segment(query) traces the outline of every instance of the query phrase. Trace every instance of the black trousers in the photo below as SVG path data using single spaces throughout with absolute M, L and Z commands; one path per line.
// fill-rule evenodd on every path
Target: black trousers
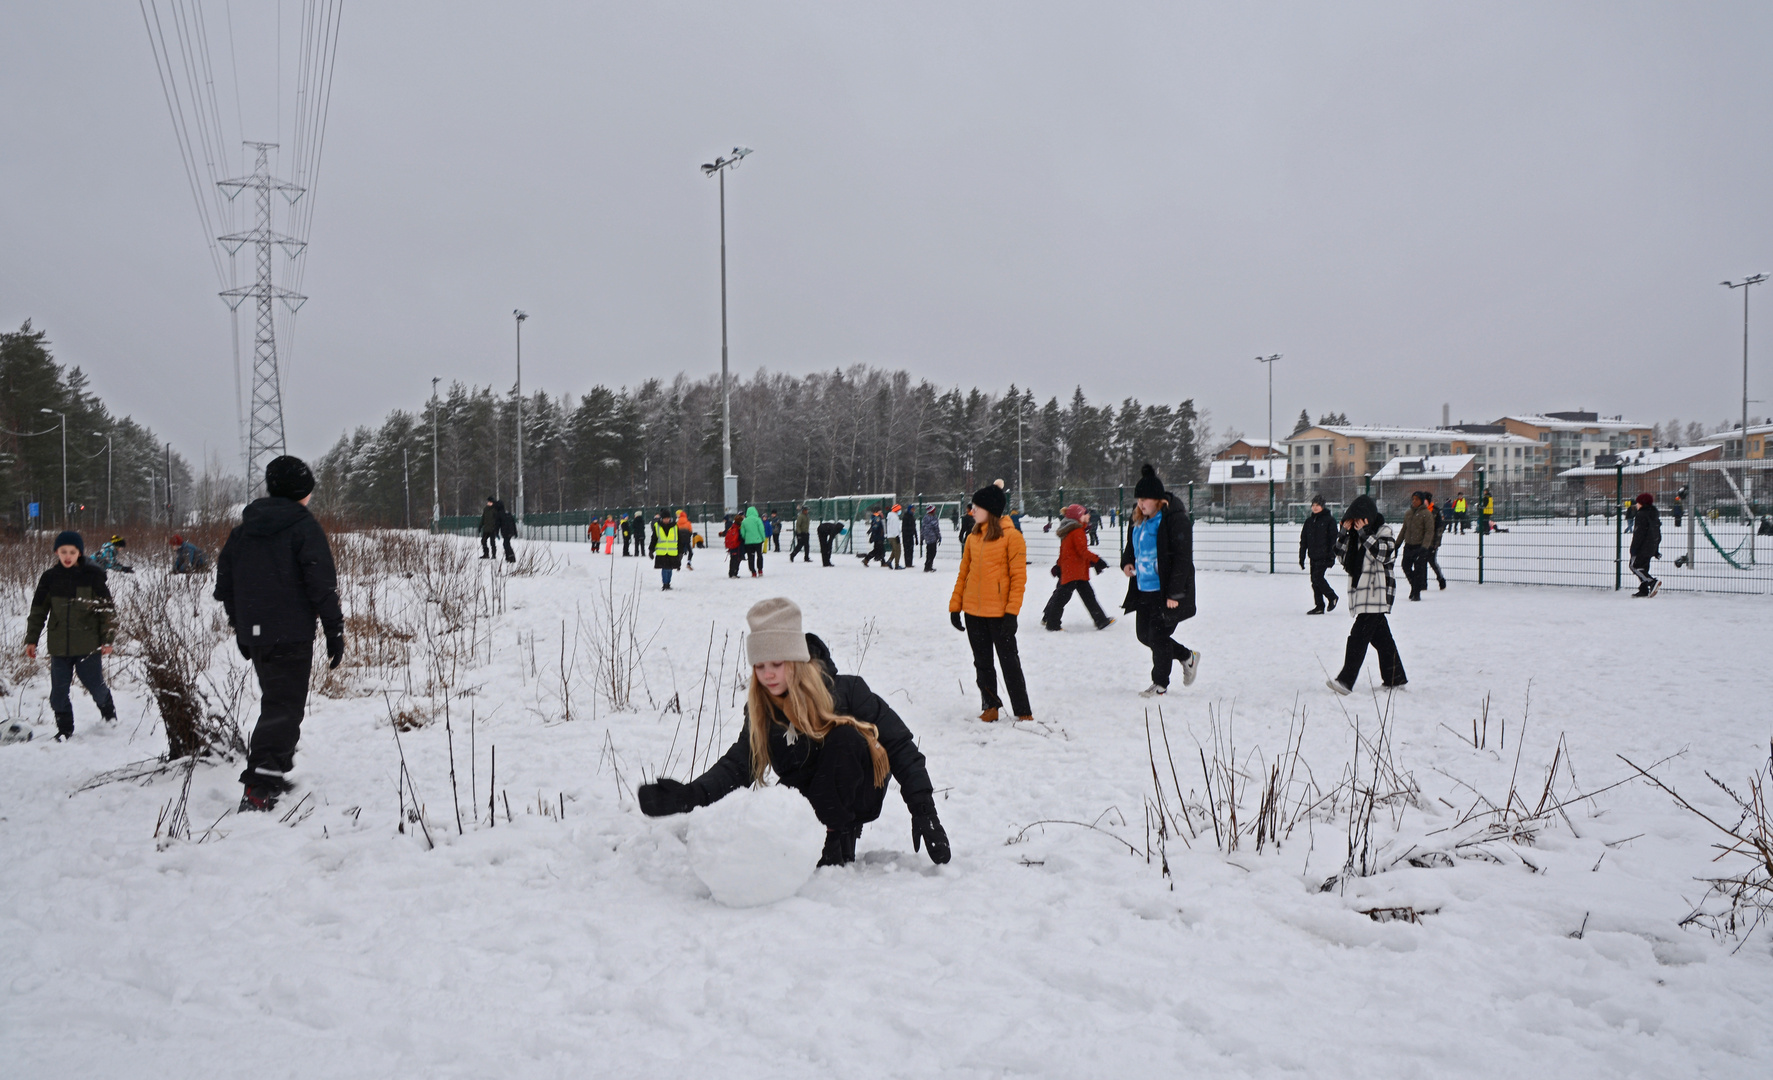
M 516 558 L 511 539 L 510 537 L 503 537 L 504 558 L 508 562 L 514 563 Z
M 753 574 L 761 573 L 763 568 L 764 549 L 767 542 L 743 545 L 748 570 Z
M 1433 570 L 1438 583 L 1444 586 L 1446 582 L 1444 574 L 1438 564 L 1438 547 L 1428 547 L 1426 551 L 1425 563 L 1427 567 Z M 1426 577 L 1423 582 L 1426 583 Z
M 863 735 L 850 724 L 840 724 L 829 732 L 819 750 L 813 776 L 801 788 L 820 822 L 832 830 L 855 829 L 880 817 L 886 791 L 886 785 L 875 786 L 871 752 Z
M 1383 685 L 1399 686 L 1408 681 L 1385 614 L 1374 613 L 1356 615 L 1346 646 L 1345 664 L 1337 679 L 1343 686 L 1355 687 L 1369 646 L 1377 653 Z
M 1640 580 L 1640 589 L 1646 591 L 1657 580 L 1650 574 L 1651 561 L 1648 556 L 1631 558 L 1629 564 L 1631 571 Z
M 939 542 L 927 542 L 924 544 L 926 556 L 924 570 L 933 572 L 936 555 Z
M 966 614 L 965 619 L 968 639 L 973 653 L 978 687 L 981 693 L 982 709 L 1001 708 L 1003 703 L 997 692 L 997 675 L 993 662 L 993 652 L 1003 669 L 1003 679 L 1009 694 L 1013 714 L 1018 717 L 1032 715 L 1020 662 L 1014 628 L 1003 618 L 990 618 Z
M 1402 554 L 1403 569 L 1406 579 L 1409 583 L 1413 594 L 1426 589 L 1427 583 L 1427 572 L 1426 565 L 1428 549 L 1421 545 L 1405 545 Z
M 819 543 L 822 565 L 828 567 L 833 566 L 832 557 L 835 537 L 820 534 Z
M 622 534 L 622 554 L 625 558 L 631 555 L 632 537 L 625 532 Z
M 802 555 L 803 561 L 810 562 L 810 541 L 808 533 L 795 532 L 788 561 L 792 562 L 797 554 Z
M 496 558 L 498 553 L 498 539 L 496 535 L 484 535 L 480 537 L 482 550 L 482 558 Z
M 77 677 L 93 699 L 103 718 L 115 719 L 115 705 L 102 674 L 102 654 L 96 651 L 85 656 L 50 656 L 51 683 L 50 704 L 60 734 L 70 734 L 74 731 L 72 706 L 70 691 L 73 679 Z
M 1049 629 L 1056 630 L 1061 627 L 1063 612 L 1074 592 L 1080 597 L 1095 626 L 1099 628 L 1107 625 L 1110 620 L 1103 611 L 1088 579 L 1061 583 L 1056 587 L 1043 612 L 1043 621 Z
M 1334 602 L 1339 599 L 1338 595 L 1329 584 L 1326 578 L 1327 570 L 1334 565 L 1334 560 L 1319 561 L 1313 558 L 1309 563 L 1311 581 L 1315 607 L 1322 609 L 1326 607 L 1326 601 Z
M 261 689 L 260 717 L 251 735 L 247 766 L 241 777 L 242 783 L 253 784 L 253 774 L 261 769 L 277 775 L 292 769 L 304 713 L 313 658 L 312 641 L 303 643 L 286 643 L 252 647 L 252 661 Z
M 1154 684 L 1165 687 L 1169 686 L 1172 667 L 1176 654 L 1186 655 L 1192 650 L 1172 638 L 1177 625 L 1170 622 L 1163 614 L 1163 600 L 1160 594 L 1153 593 L 1154 601 L 1141 602 L 1135 612 L 1135 631 L 1137 640 L 1149 648 L 1152 656 L 1152 680 Z
M 729 577 L 735 578 L 739 577 L 739 567 L 745 556 L 744 546 L 728 549 L 729 563 Z

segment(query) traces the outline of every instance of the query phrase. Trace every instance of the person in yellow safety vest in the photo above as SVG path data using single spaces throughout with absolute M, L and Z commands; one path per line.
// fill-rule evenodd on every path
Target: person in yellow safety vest
M 1494 499 L 1492 493 L 1486 492 L 1484 496 L 1481 511 L 1482 519 L 1480 529 L 1485 534 L 1490 534 L 1493 530 Z
M 671 590 L 672 573 L 680 567 L 679 544 L 679 531 L 674 517 L 669 509 L 662 508 L 652 524 L 650 552 L 654 559 L 655 568 L 661 571 L 663 591 Z
M 1467 531 L 1468 523 L 1468 504 L 1464 494 L 1460 491 L 1453 502 L 1454 521 L 1458 532 L 1462 534 Z

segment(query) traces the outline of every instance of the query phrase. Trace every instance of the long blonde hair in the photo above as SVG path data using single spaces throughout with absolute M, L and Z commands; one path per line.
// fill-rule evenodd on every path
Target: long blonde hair
M 759 784 L 770 765 L 768 745 L 771 725 L 779 718 L 801 735 L 822 743 L 832 730 L 842 723 L 852 726 L 863 736 L 872 757 L 875 787 L 883 787 L 890 772 L 888 755 L 880 743 L 876 725 L 835 713 L 835 706 L 819 665 L 812 662 L 793 662 L 785 696 L 778 698 L 772 695 L 753 672 L 748 692 L 748 731 L 751 750 L 752 782 Z
M 1139 506 L 1137 500 L 1135 500 L 1133 511 L 1130 524 L 1135 526 L 1143 522 L 1147 517 Z M 1169 508 L 1169 501 L 1163 497 L 1156 500 L 1158 504 L 1158 512 L 1160 513 Z

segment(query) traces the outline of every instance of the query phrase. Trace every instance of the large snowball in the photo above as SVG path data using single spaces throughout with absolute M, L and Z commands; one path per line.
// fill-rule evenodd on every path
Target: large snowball
M 690 866 L 718 902 L 734 908 L 775 903 L 796 893 L 811 877 L 823 848 L 825 832 L 805 798 L 793 789 L 775 785 L 758 789 L 740 789 L 708 807 L 695 810 L 688 820 L 687 839 Z

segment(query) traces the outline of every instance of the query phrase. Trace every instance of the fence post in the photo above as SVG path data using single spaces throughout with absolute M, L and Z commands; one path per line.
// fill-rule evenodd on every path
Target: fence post
M 1272 576 L 1275 572 L 1275 496 L 1273 470 L 1274 466 L 1271 447 L 1267 452 L 1266 464 L 1268 473 L 1268 505 L 1269 549 L 1270 563 L 1269 572 Z
M 1369 496 L 1371 495 L 1372 475 L 1373 474 L 1364 474 L 1364 489 L 1363 493 Z
M 1120 550 L 1125 551 L 1125 487 L 1124 483 L 1118 486 L 1116 517 Z
M 1194 495 L 1195 481 L 1190 479 L 1188 487 L 1188 511 L 1191 518 L 1194 516 Z
M 1477 584 L 1484 584 L 1484 553 L 1486 525 L 1486 519 L 1482 511 L 1485 504 L 1485 467 L 1479 466 L 1477 470 L 1477 494 L 1474 506 L 1478 517 Z
M 1623 463 L 1616 461 L 1615 465 L 1616 475 L 1616 491 L 1614 500 L 1616 541 L 1615 560 L 1615 591 L 1619 591 L 1622 585 L 1623 523 L 1624 519 L 1623 506 Z

